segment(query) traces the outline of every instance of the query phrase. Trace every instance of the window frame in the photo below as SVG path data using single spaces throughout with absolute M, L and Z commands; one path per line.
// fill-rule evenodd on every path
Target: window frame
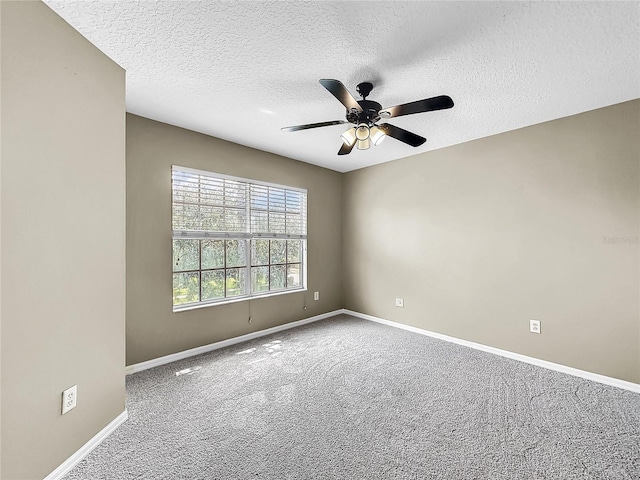
M 308 194 L 306 189 L 217 173 L 172 164 L 171 187 L 172 198 L 171 207 L 172 229 L 172 279 L 178 273 L 198 273 L 198 301 L 174 305 L 173 285 L 172 288 L 172 308 L 174 313 L 195 309 L 244 301 L 254 299 L 307 291 L 307 226 Z M 176 171 L 188 174 L 199 175 L 217 179 L 239 182 L 245 185 L 246 218 L 245 232 L 217 232 L 197 230 L 173 230 L 174 206 L 174 175 Z M 251 189 L 253 185 L 260 187 L 270 187 L 303 194 L 301 209 L 303 233 L 299 234 L 275 233 L 252 233 L 252 220 L 251 216 L 252 204 Z M 285 243 L 285 284 L 285 288 L 252 293 L 252 267 L 268 267 L 269 277 L 271 276 L 271 267 L 279 265 L 271 262 L 271 240 L 296 240 L 300 242 L 299 262 L 289 262 L 287 256 L 288 245 Z M 240 295 L 226 297 L 226 279 L 225 282 L 225 297 L 202 300 L 202 276 L 204 272 L 223 270 L 225 280 L 229 269 L 244 269 L 245 285 L 244 292 Z M 198 240 L 198 269 L 175 270 L 173 252 L 175 240 Z M 224 240 L 224 266 L 220 268 L 202 268 L 202 243 L 206 240 Z M 243 241 L 245 246 L 245 259 L 244 266 L 236 267 L 226 267 L 227 240 Z M 252 266 L 252 244 L 254 240 L 269 240 L 269 264 Z M 300 285 L 296 287 L 287 287 L 289 265 L 299 264 L 300 271 L 298 280 Z M 255 210 L 273 212 L 278 210 L 273 210 L 256 208 Z

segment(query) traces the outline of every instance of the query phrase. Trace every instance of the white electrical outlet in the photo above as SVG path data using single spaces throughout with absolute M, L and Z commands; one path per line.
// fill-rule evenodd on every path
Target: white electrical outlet
M 395 306 L 398 307 L 403 308 L 404 306 L 404 300 L 401 298 L 396 298 L 395 301 Z
M 317 301 L 319 300 L 319 292 L 314 292 L 314 300 Z
M 541 334 L 541 323 L 539 320 L 535 320 L 531 319 L 530 322 L 530 332 L 532 333 Z
M 75 385 L 62 392 L 62 414 L 64 414 L 76 407 L 77 401 L 77 385 Z

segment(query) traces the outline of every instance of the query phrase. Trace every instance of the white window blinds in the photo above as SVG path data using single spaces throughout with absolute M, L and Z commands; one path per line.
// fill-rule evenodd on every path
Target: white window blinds
M 172 170 L 173 214 L 173 238 L 223 237 L 228 236 L 241 237 L 306 238 L 306 209 L 307 195 L 306 190 L 270 184 L 216 174 L 173 165 Z

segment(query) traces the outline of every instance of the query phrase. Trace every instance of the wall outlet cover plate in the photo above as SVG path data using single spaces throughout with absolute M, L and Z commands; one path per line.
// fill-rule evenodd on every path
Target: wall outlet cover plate
M 530 332 L 533 333 L 540 334 L 541 332 L 541 322 L 538 320 L 530 320 Z
M 76 407 L 77 401 L 77 385 L 75 385 L 62 392 L 62 413 L 63 415 L 72 409 Z

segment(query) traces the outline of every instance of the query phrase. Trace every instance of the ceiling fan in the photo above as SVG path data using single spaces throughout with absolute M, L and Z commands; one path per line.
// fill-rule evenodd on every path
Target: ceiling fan
M 346 120 L 339 120 L 287 127 L 284 127 L 280 130 L 290 132 L 340 124 L 351 123 L 355 125 L 341 135 L 343 143 L 337 155 L 348 155 L 356 144 L 358 149 L 363 150 L 370 148 L 371 144 L 378 145 L 387 135 L 416 148 L 426 142 L 425 138 L 393 125 L 387 123 L 377 124 L 378 120 L 413 114 L 450 108 L 454 106 L 453 100 L 448 96 L 443 95 L 399 105 L 383 109 L 379 103 L 366 99 L 373 88 L 373 83 L 365 82 L 358 84 L 356 88 L 363 100 L 356 100 L 340 81 L 332 79 L 321 79 L 319 82 L 346 107 Z

